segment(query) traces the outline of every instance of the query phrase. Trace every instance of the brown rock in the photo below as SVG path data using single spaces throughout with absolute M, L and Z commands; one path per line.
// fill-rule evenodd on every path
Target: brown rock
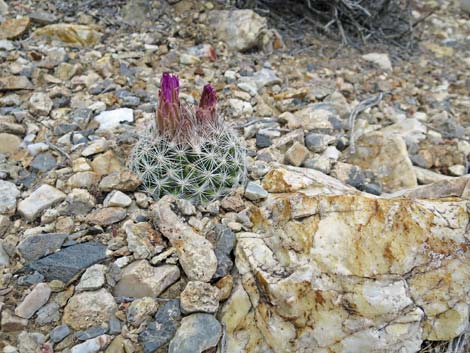
M 0 91 L 21 90 L 30 90 L 34 89 L 34 87 L 27 77 L 23 76 L 15 76 L 12 75 L 8 76 L 0 77 Z
M 86 219 L 89 223 L 98 225 L 105 226 L 119 222 L 126 218 L 128 212 L 124 209 L 119 207 L 109 207 L 107 208 L 103 208 L 95 211 L 88 215 Z
M 86 329 L 92 326 L 100 325 L 104 322 L 108 322 L 111 317 L 117 310 L 117 306 L 113 297 L 106 289 L 100 289 L 99 291 L 91 292 L 83 292 L 75 295 L 69 300 L 67 305 L 64 310 L 63 322 L 76 330 L 81 330 Z
M 27 17 L 23 17 L 16 19 L 8 19 L 0 24 L 0 39 L 13 39 L 17 38 L 26 32 L 30 23 L 30 19 Z
M 121 279 L 114 289 L 114 296 L 120 296 L 135 297 L 139 298 L 146 297 L 156 297 L 172 284 L 178 280 L 180 276 L 180 271 L 178 267 L 174 265 L 165 265 L 157 267 L 152 266 L 145 260 L 140 260 L 134 262 L 123 269 Z
M 48 39 L 49 41 L 56 40 L 60 41 L 66 44 L 84 46 L 92 46 L 99 42 L 101 34 L 89 26 L 83 25 L 69 24 L 62 23 L 58 24 L 53 24 L 37 29 L 33 34 L 33 36 L 42 37 Z
M 15 135 L 11 134 L 4 133 L 0 133 L 0 153 L 11 154 L 15 153 L 22 141 L 22 139 Z

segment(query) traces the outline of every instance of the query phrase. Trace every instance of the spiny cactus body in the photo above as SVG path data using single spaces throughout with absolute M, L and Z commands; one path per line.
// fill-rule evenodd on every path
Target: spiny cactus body
M 157 199 L 164 195 L 170 194 L 180 198 L 188 199 L 197 204 L 213 200 L 222 196 L 244 181 L 246 173 L 245 151 L 237 135 L 221 120 L 216 111 L 216 101 L 215 92 L 210 85 L 205 86 L 198 108 L 185 107 L 180 104 L 178 96 L 179 86 L 177 78 L 164 73 L 161 84 L 160 99 L 156 120 L 157 128 L 142 136 L 134 148 L 130 158 L 129 167 L 140 177 L 147 192 Z

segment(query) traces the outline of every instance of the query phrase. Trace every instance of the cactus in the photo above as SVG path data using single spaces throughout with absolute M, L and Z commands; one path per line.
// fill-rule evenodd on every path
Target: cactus
M 216 111 L 217 100 L 215 91 L 209 84 L 204 87 L 199 105 L 195 107 L 183 106 L 179 100 L 179 82 L 177 77 L 166 73 L 162 77 L 159 95 L 159 104 L 156 115 L 156 127 L 150 129 L 149 133 L 142 135 L 132 151 L 129 162 L 129 168 L 139 176 L 146 191 L 156 199 L 168 194 L 181 198 L 188 199 L 197 204 L 204 203 L 219 198 L 244 181 L 246 174 L 245 150 L 235 132 L 226 125 Z

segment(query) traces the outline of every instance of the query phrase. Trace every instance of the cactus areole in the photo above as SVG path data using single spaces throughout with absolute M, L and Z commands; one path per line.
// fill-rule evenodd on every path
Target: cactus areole
M 148 133 L 142 135 L 131 153 L 129 167 L 139 175 L 147 192 L 157 199 L 167 194 L 190 200 L 197 204 L 204 203 L 219 198 L 244 181 L 246 173 L 245 150 L 235 132 L 226 125 L 217 112 L 217 99 L 215 89 L 209 84 L 204 86 L 199 104 L 194 107 L 182 104 L 179 99 L 179 81 L 177 77 L 165 72 L 161 80 L 159 95 L 159 103 L 156 113 L 156 126 Z

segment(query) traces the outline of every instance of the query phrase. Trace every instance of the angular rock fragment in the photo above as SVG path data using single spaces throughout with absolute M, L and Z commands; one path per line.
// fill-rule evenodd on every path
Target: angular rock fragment
M 27 268 L 31 270 L 37 271 L 43 275 L 47 281 L 58 280 L 67 283 L 77 275 L 81 271 L 96 263 L 100 262 L 106 259 L 106 248 L 103 244 L 90 242 L 88 243 L 83 243 L 67 247 L 55 253 L 32 262 L 27 265 Z

